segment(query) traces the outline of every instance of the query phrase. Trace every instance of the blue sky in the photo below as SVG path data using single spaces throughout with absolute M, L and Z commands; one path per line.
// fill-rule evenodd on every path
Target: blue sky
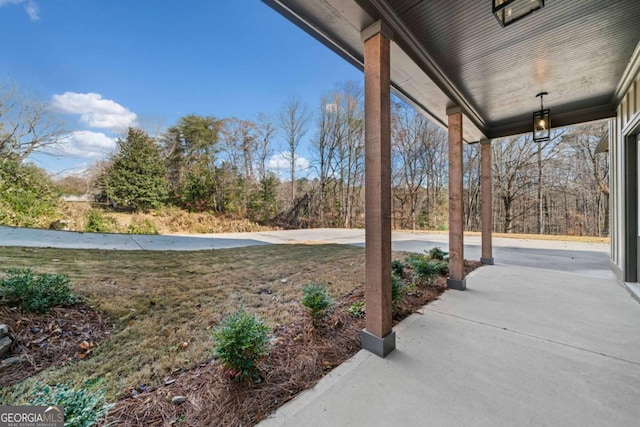
M 36 156 L 32 160 L 53 173 L 83 169 L 110 151 L 113 139 L 129 124 L 138 123 L 147 128 L 172 125 L 181 116 L 192 113 L 254 120 L 260 112 L 275 116 L 287 97 L 299 96 L 315 114 L 322 94 L 333 89 L 336 83 L 362 79 L 362 73 L 258 0 L 83 0 L 0 0 L 0 81 L 13 83 L 51 104 L 65 121 L 65 128 L 70 132 L 65 145 L 68 155 L 63 157 Z M 300 152 L 305 158 L 310 156 L 306 146 Z

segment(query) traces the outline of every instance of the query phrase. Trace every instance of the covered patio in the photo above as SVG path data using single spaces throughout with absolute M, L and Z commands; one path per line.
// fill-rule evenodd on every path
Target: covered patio
M 636 426 L 640 415 L 640 306 L 614 278 L 603 278 L 609 267 L 603 262 L 599 274 L 589 265 L 585 264 L 585 270 L 574 272 L 500 264 L 479 269 L 468 277 L 468 289 L 464 292 L 449 291 L 438 301 L 425 307 L 422 314 L 415 314 L 397 325 L 397 349 L 383 359 L 363 350 L 332 372 L 313 388 L 303 393 L 259 425 L 264 426 L 492 426 Z
M 640 127 L 640 3 L 636 1 L 520 1 L 525 10 L 532 4 L 545 6 L 508 26 L 500 25 L 489 1 L 355 0 L 264 0 L 266 3 L 364 72 L 366 135 L 366 328 L 363 332 L 363 350 L 308 391 L 280 409 L 262 425 L 425 425 L 478 426 L 515 425 L 636 426 L 640 417 L 640 307 L 625 289 L 622 282 L 637 282 L 638 242 L 637 137 Z M 609 118 L 610 124 L 609 156 L 611 163 L 611 263 L 569 272 L 544 264 L 536 266 L 509 265 L 493 254 L 492 242 L 490 145 L 494 139 L 533 131 L 532 113 L 542 108 L 536 95 L 546 92 L 544 107 L 551 110 L 551 127 L 560 127 Z M 449 215 L 450 287 L 464 292 L 449 291 L 438 301 L 391 330 L 390 245 L 390 95 L 392 91 L 449 131 Z M 462 191 L 463 143 L 482 143 L 482 186 L 483 216 L 481 261 L 489 265 L 465 277 Z
M 365 196 L 366 214 L 366 327 L 362 334 L 362 347 L 384 358 L 396 348 L 396 335 L 391 326 L 391 273 L 390 96 L 391 90 L 448 131 L 449 159 L 449 288 L 460 290 L 468 288 L 464 275 L 463 194 L 463 143 L 482 143 L 482 263 L 493 264 L 491 202 L 491 141 L 497 138 L 531 132 L 534 126 L 531 113 L 543 108 L 537 95 L 544 93 L 545 108 L 551 111 L 550 127 L 560 127 L 592 121 L 615 118 L 624 103 L 627 112 L 636 111 L 636 90 L 640 51 L 637 47 L 640 40 L 640 3 L 632 0 L 609 2 L 590 0 L 575 2 L 539 1 L 535 0 L 454 2 L 446 1 L 395 0 L 263 0 L 269 5 L 357 67 L 364 70 L 366 162 Z M 615 201 L 612 207 L 612 236 L 618 224 Z M 540 6 L 538 10 L 516 21 L 510 17 Z M 497 14 L 492 8 L 493 4 L 507 6 Z M 613 238 L 612 254 L 620 243 Z M 630 90 L 633 94 L 633 109 L 630 104 Z M 545 131 L 549 129 L 547 120 L 542 126 Z

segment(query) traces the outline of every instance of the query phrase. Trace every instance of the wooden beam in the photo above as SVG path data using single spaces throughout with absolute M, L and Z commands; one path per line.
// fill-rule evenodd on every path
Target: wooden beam
M 364 348 L 383 357 L 395 348 L 395 335 L 392 330 L 391 277 L 391 192 L 390 101 L 390 42 L 383 23 L 379 21 L 363 32 L 364 45 L 365 105 L 365 234 L 366 241 L 365 282 L 366 311 L 365 326 L 362 336 L 362 344 Z
M 487 265 L 494 265 L 494 259 L 492 253 L 492 230 L 493 226 L 492 211 L 492 187 L 491 164 L 491 140 L 481 140 L 481 207 L 482 229 L 482 246 L 481 263 Z
M 464 275 L 464 243 L 463 236 L 464 226 L 463 203 L 463 141 L 462 114 L 459 107 L 447 109 L 448 121 L 449 170 L 449 277 L 447 281 L 449 288 L 460 290 L 466 289 L 466 283 Z

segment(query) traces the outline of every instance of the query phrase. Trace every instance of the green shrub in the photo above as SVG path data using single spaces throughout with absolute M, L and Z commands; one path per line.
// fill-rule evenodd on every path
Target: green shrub
M 314 325 L 318 325 L 320 321 L 330 313 L 335 305 L 335 301 L 331 298 L 325 285 L 319 284 L 307 284 L 302 288 L 303 294 L 302 305 L 309 310 Z
M 399 277 L 403 277 L 404 275 L 404 270 L 405 264 L 398 260 L 393 260 L 391 264 L 392 274 L 394 274 L 398 276 Z
M 105 399 L 105 389 L 96 389 L 96 385 L 100 382 L 92 381 L 88 381 L 79 389 L 75 389 L 68 384 L 58 384 L 54 386 L 35 384 L 31 394 L 31 398 L 28 403 L 29 405 L 50 406 L 60 406 L 64 408 L 64 423 L 65 427 L 86 427 L 95 425 L 105 417 L 110 408 Z
M 35 275 L 31 269 L 12 269 L 7 272 L 7 276 L 0 281 L 0 288 L 2 296 L 8 301 L 16 303 L 26 311 L 47 313 L 52 306 L 72 304 L 76 302 L 76 296 L 71 292 L 70 279 L 64 275 L 43 273 L 45 274 Z
M 133 217 L 131 222 L 127 229 L 127 233 L 132 234 L 157 235 L 158 231 L 153 221 L 149 219 L 140 219 Z
M 86 232 L 104 233 L 113 233 L 117 231 L 117 220 L 110 216 L 102 214 L 99 210 L 91 210 L 88 214 L 85 229 Z
M 438 260 L 442 261 L 444 260 L 448 260 L 448 252 L 446 252 L 439 247 L 435 247 L 428 251 L 428 258 L 431 260 Z
M 364 318 L 365 316 L 365 302 L 366 301 L 362 300 L 361 301 L 357 301 L 352 304 L 348 309 L 348 313 L 357 318 Z
M 239 381 L 251 380 L 259 378 L 257 365 L 260 359 L 268 354 L 268 337 L 269 329 L 262 320 L 240 308 L 241 309 L 223 319 L 220 325 L 212 333 L 215 344 L 215 350 L 225 368 L 231 371 L 231 377 Z
M 441 275 L 445 276 L 449 274 L 449 265 L 447 260 L 438 261 L 436 260 L 432 260 L 431 263 L 434 264 L 434 270 L 437 275 Z
M 402 297 L 404 295 L 405 285 L 404 281 L 401 278 L 394 274 L 393 273 L 391 278 L 392 298 L 392 306 L 394 310 L 396 308 L 399 301 Z
M 6 153 L 0 153 L 0 224 L 21 227 L 45 227 L 59 215 L 59 194 L 47 173 L 43 170 L 30 163 L 23 163 L 16 158 L 6 157 Z
M 409 264 L 412 268 L 414 277 L 421 281 L 425 281 L 431 283 L 436 275 L 438 274 L 438 262 L 429 260 L 425 255 L 417 254 L 413 254 L 409 259 Z

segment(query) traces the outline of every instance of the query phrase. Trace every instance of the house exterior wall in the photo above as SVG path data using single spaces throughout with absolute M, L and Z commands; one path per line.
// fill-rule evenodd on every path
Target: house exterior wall
M 637 236 L 626 236 L 625 214 L 627 207 L 627 203 L 625 183 L 625 164 L 627 157 L 627 146 L 626 137 L 640 132 L 640 63 L 637 50 L 628 66 L 619 90 L 623 95 L 617 106 L 616 117 L 610 120 L 609 126 L 610 196 L 609 200 L 610 206 L 610 252 L 612 269 L 617 275 L 619 280 L 624 280 L 625 256 L 625 247 L 626 239 L 632 239 L 637 240 Z

